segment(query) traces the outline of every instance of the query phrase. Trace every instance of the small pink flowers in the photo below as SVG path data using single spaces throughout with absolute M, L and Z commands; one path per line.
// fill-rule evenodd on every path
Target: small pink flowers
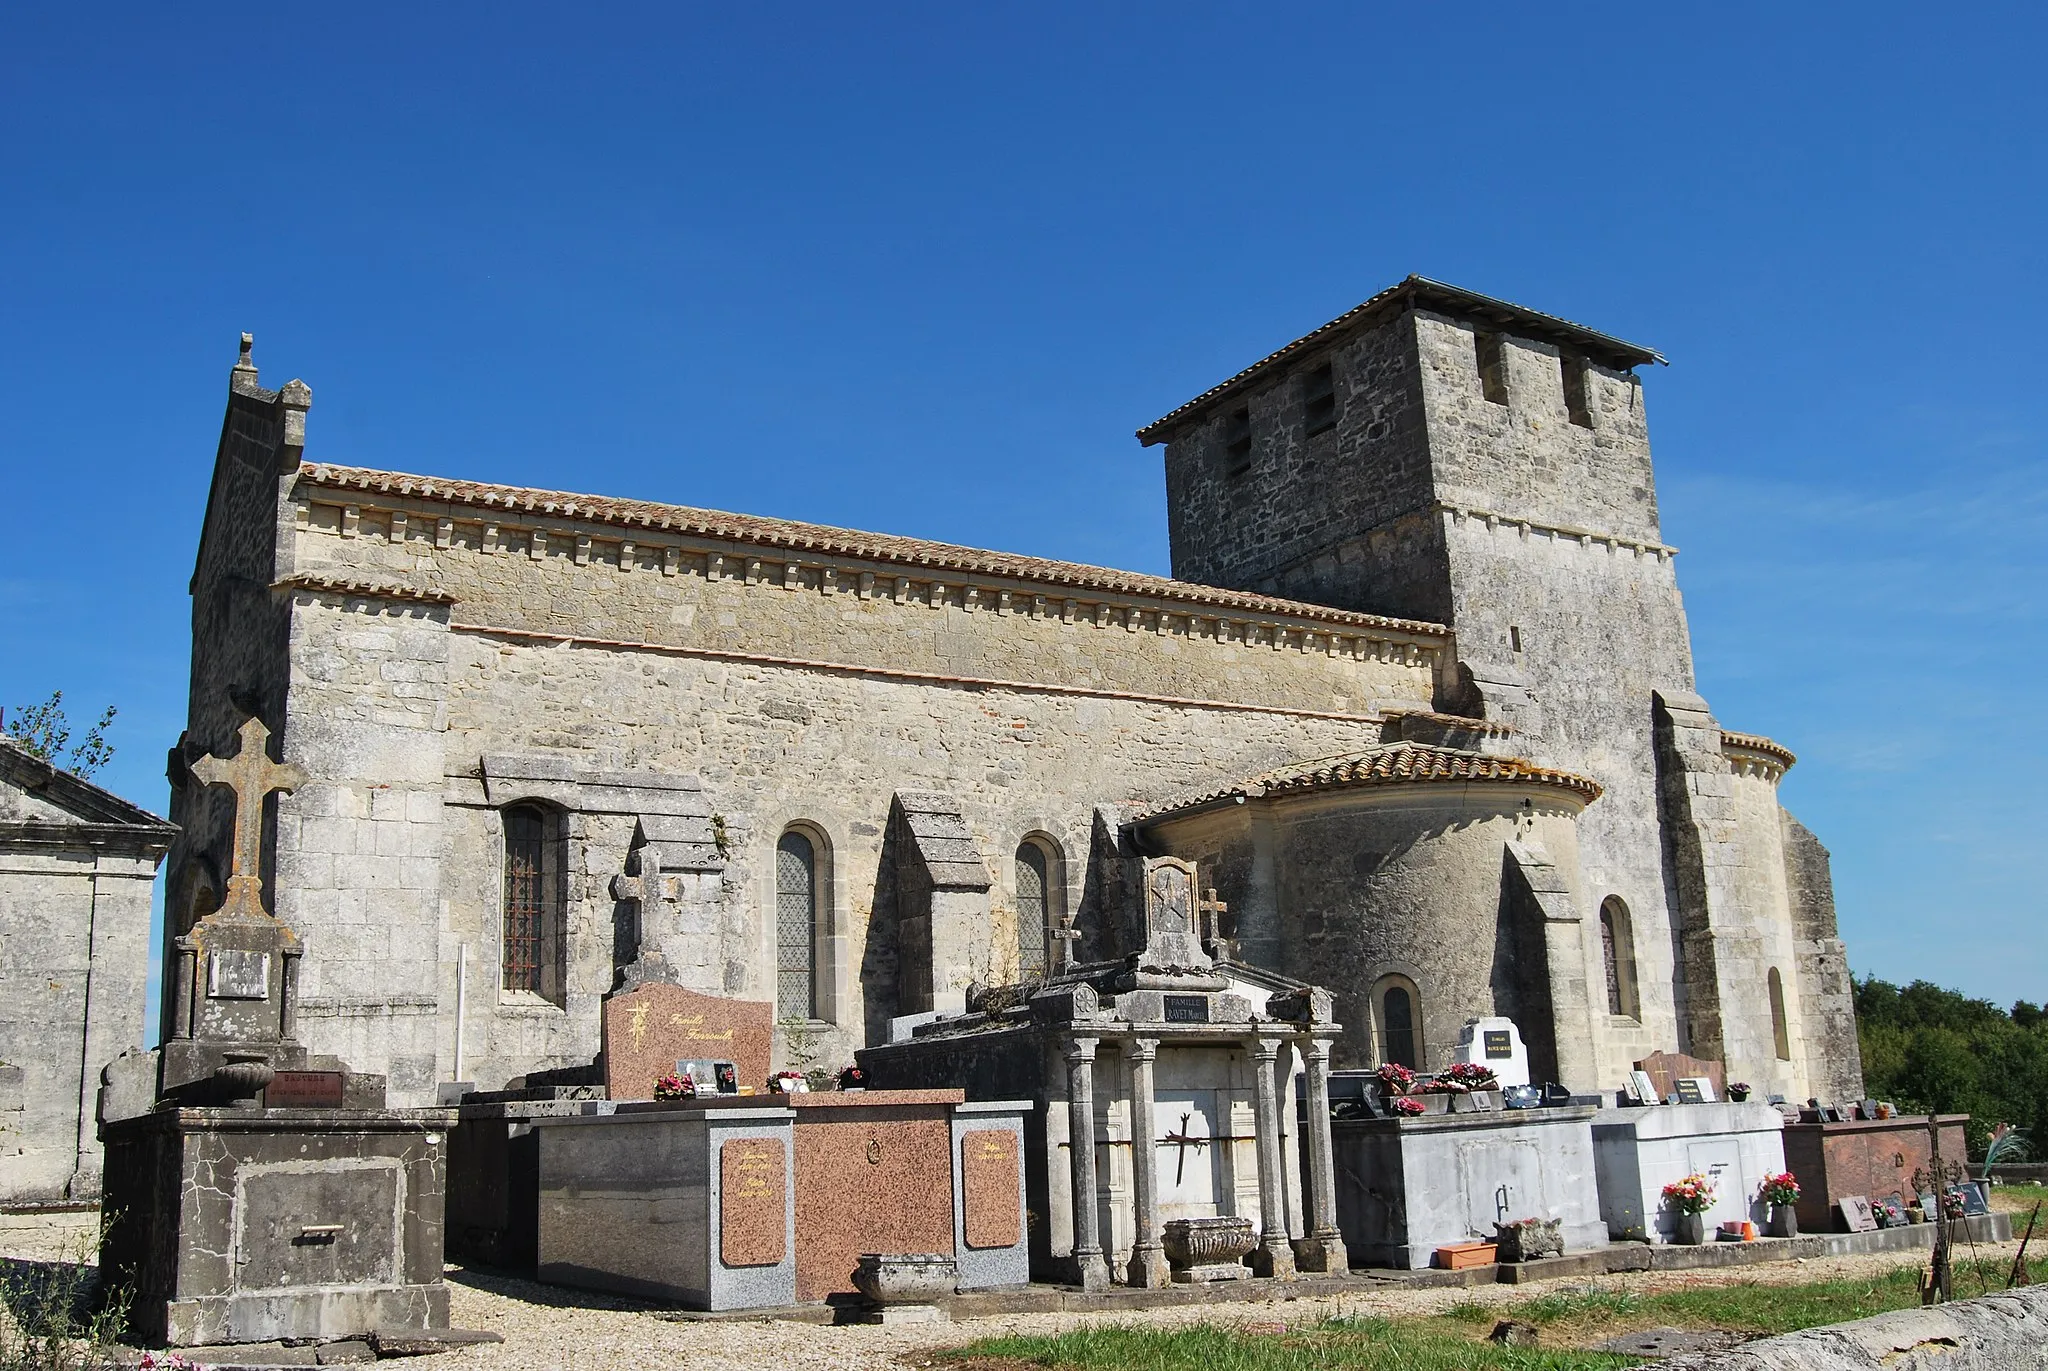
M 673 1100 L 694 1098 L 697 1092 L 693 1076 L 670 1073 L 660 1077 L 655 1081 L 653 1091 L 655 1100 Z
M 1426 1112 L 1424 1104 L 1418 1099 L 1408 1096 L 1397 1096 L 1390 1101 L 1393 1112 L 1398 1116 L 1407 1117 L 1419 1116 Z

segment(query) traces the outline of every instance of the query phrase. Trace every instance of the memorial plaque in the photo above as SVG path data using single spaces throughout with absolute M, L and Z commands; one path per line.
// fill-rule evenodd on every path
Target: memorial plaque
M 1838 1206 L 1849 1232 L 1860 1232 L 1875 1231 L 1878 1226 L 1872 1205 L 1866 1196 L 1844 1196 L 1838 1201 Z
M 778 1138 L 729 1139 L 720 1146 L 720 1259 L 728 1267 L 774 1266 L 782 1263 L 787 1255 L 787 1170 L 784 1143 Z
M 208 958 L 208 997 L 216 999 L 263 1000 L 268 998 L 270 955 L 267 951 L 228 948 L 211 951 Z
M 962 1195 L 965 1243 L 970 1248 L 1012 1248 L 1020 1241 L 1019 1187 L 1020 1167 L 1016 1133 L 1006 1129 L 966 1131 L 961 1138 Z
M 1483 1038 L 1485 1056 L 1489 1059 L 1507 1059 L 1513 1056 L 1512 1035 L 1505 1031 L 1490 1031 L 1484 1031 Z
M 1164 1020 L 1169 1023 L 1206 1023 L 1210 1022 L 1208 998 L 1203 995 L 1169 995 L 1164 996 Z
M 1673 1084 L 1680 1104 L 1699 1104 L 1709 1102 L 1711 1090 L 1711 1083 L 1699 1077 L 1684 1077 L 1676 1080 Z
M 773 1036 L 773 1007 L 764 1002 L 734 1000 L 699 994 L 665 982 L 651 982 L 605 1000 L 601 1011 L 602 1055 L 608 1097 L 613 1100 L 651 1100 L 655 1081 L 685 1061 L 732 1062 L 736 1067 L 738 1084 L 765 1088 Z M 697 1080 L 699 1087 L 709 1093 L 717 1076 Z
M 342 1107 L 344 1096 L 344 1074 L 337 1071 L 278 1071 L 264 1090 L 264 1104 L 266 1108 L 296 1108 L 337 1109 Z

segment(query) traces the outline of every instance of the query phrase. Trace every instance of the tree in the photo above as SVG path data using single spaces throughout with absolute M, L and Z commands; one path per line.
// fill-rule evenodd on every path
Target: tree
M 85 780 L 110 762 L 114 749 L 104 736 L 118 712 L 110 705 L 77 746 L 70 746 L 71 726 L 62 705 L 61 689 L 40 704 L 16 708 L 13 719 L 0 718 L 0 726 L 22 749 Z
M 1992 1128 L 2003 1121 L 2017 1125 L 2037 1148 L 2048 1141 L 2048 1018 L 2038 1006 L 2022 999 L 2008 1012 L 1991 1003 L 1919 980 L 1902 988 L 1872 977 L 1855 983 L 1855 1002 L 1868 1091 L 1914 1111 L 1966 1112 L 1972 1116 L 1966 1130 L 1972 1157 L 1982 1157 Z

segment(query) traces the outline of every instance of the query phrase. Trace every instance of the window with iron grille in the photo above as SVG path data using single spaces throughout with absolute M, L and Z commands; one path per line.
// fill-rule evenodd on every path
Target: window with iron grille
M 1025 841 L 1015 852 L 1015 869 L 1019 978 L 1039 977 L 1045 973 L 1047 960 L 1049 865 L 1045 850 L 1037 842 Z
M 521 805 L 504 810 L 504 926 L 502 956 L 502 988 L 543 994 L 545 941 L 554 912 L 548 860 L 546 815 L 535 806 Z
M 778 1015 L 815 1017 L 815 944 L 817 909 L 816 849 L 809 837 L 793 829 L 782 836 L 777 846 L 777 928 L 778 962 L 777 1001 Z

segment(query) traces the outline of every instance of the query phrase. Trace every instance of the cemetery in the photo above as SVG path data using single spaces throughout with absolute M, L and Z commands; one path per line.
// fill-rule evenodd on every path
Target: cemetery
M 552 1284 L 652 1298 L 708 1313 L 825 1307 L 883 1323 L 943 1319 L 954 1300 L 1053 1285 L 1101 1295 L 1403 1272 L 1630 1268 L 1636 1252 L 1735 1238 L 1763 1259 L 1803 1228 L 1833 1251 L 1893 1245 L 1930 1207 L 1953 1192 L 1966 1234 L 2010 1235 L 1934 1158 L 1962 1156 L 1961 1119 L 1906 1118 L 1879 1100 L 1840 1107 L 1732 1099 L 1719 1063 L 1666 1053 L 1638 1062 L 1626 1090 L 1586 1095 L 1532 1079 L 1518 1025 L 1501 1015 L 1468 1019 L 1442 1070 L 1330 1071 L 1336 1024 L 1328 991 L 1243 964 L 1196 864 L 1174 857 L 1124 857 L 1138 950 L 1111 961 L 1063 961 L 1035 981 L 980 989 L 955 1012 L 911 1015 L 835 1079 L 769 1069 L 777 1050 L 770 1005 L 691 992 L 646 967 L 606 999 L 598 1059 L 498 1091 L 451 1087 L 441 1107 L 387 1108 L 382 1079 L 306 1050 L 295 1031 L 302 939 L 264 909 L 257 824 L 265 796 L 303 784 L 302 772 L 270 760 L 267 730 L 249 719 L 231 756 L 197 759 L 193 774 L 232 793 L 238 833 L 223 903 L 176 941 L 170 1037 L 108 1066 L 100 1104 L 109 1214 L 101 1264 L 134 1290 L 130 1335 L 175 1346 L 380 1338 L 440 1348 L 474 1336 L 450 1328 L 443 1251 Z

